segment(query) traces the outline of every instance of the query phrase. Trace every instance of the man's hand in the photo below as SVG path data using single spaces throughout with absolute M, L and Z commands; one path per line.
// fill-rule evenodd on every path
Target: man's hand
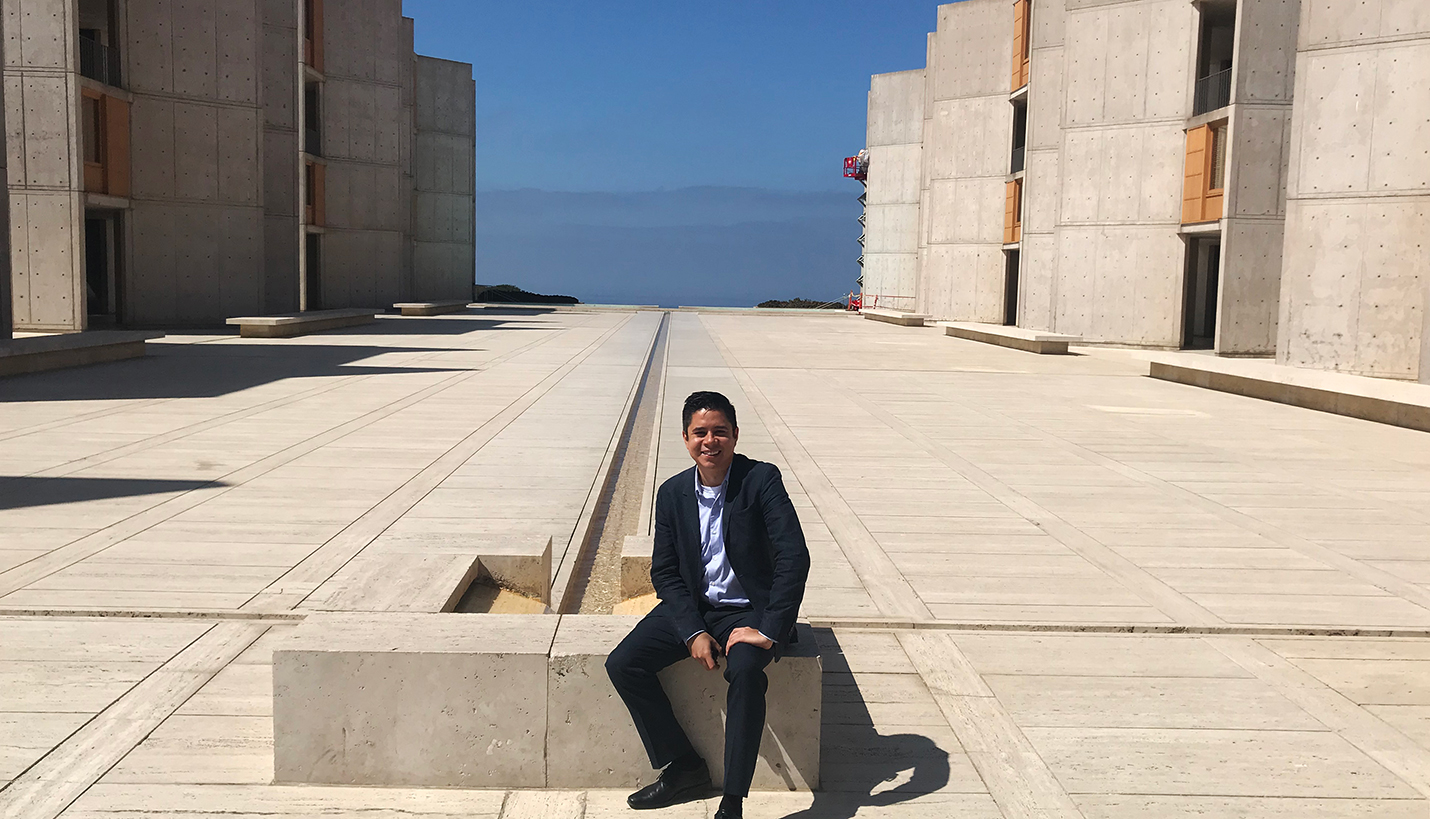
M 701 632 L 693 637 L 688 645 L 689 650 L 692 658 L 702 663 L 707 670 L 714 670 L 718 668 L 718 660 L 719 646 L 712 636 L 705 632 Z
M 768 650 L 774 646 L 774 642 L 755 628 L 745 627 L 737 627 L 730 633 L 724 653 L 729 654 L 731 648 L 738 643 L 748 643 L 762 649 Z

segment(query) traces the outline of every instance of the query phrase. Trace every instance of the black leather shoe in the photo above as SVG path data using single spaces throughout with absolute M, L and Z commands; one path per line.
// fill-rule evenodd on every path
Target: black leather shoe
M 719 808 L 714 815 L 714 819 L 743 819 L 743 812 L 737 813 L 729 809 Z
M 713 789 L 707 765 L 702 761 L 698 767 L 682 770 L 674 770 L 669 766 L 662 772 L 656 782 L 631 794 L 627 800 L 629 807 L 638 810 L 658 809 L 667 807 L 689 798 L 706 794 Z

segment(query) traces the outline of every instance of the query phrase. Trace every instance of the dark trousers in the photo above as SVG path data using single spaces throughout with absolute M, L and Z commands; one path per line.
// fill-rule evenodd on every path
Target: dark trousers
M 648 614 L 608 657 L 606 668 L 615 688 L 629 709 L 653 767 L 659 769 L 694 749 L 676 718 L 656 673 L 681 660 L 692 662 L 685 640 L 689 635 L 677 634 L 675 622 L 662 604 Z M 767 678 L 764 670 L 773 658 L 774 652 L 741 642 L 722 660 L 727 688 L 723 793 L 747 797 L 753 775 L 765 722 Z M 732 630 L 741 626 L 756 627 L 756 617 L 752 608 L 703 608 L 702 613 L 706 628 L 722 649 Z

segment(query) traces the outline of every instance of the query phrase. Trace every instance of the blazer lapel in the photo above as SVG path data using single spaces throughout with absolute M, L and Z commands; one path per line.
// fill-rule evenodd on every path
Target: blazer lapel
M 691 562 L 691 567 L 703 567 L 701 555 L 701 537 L 699 527 L 699 510 L 694 488 L 695 472 L 694 467 L 682 474 L 686 479 L 682 481 L 681 494 L 681 507 L 678 515 L 683 531 L 683 537 L 677 538 L 678 543 L 684 544 L 686 556 Z

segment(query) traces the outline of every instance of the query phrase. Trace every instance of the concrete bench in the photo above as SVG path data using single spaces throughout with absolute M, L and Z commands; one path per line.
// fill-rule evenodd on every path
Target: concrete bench
M 1075 336 L 1031 330 L 1010 326 L 960 322 L 950 322 L 945 325 L 945 335 L 1040 354 L 1067 354 L 1069 343 L 1078 343 L 1081 339 Z
M 143 357 L 146 353 L 146 341 L 164 337 L 164 333 L 127 331 L 87 331 L 89 332 L 31 336 L 0 340 L 0 376 L 17 375 Z
M 468 308 L 469 302 L 465 300 L 447 300 L 443 301 L 397 303 L 392 306 L 399 311 L 402 316 L 432 316 L 463 311 Z
M 872 320 L 903 326 L 923 327 L 928 316 L 924 314 L 910 313 L 880 308 L 868 308 L 860 311 L 864 318 Z
M 227 324 L 239 326 L 241 338 L 286 338 L 346 327 L 362 325 L 374 322 L 379 311 L 372 309 L 335 309 L 310 311 L 283 315 L 236 317 L 227 319 Z
M 621 557 L 621 599 L 626 600 L 654 593 L 654 589 L 651 578 L 651 569 L 653 549 L 653 536 L 646 535 L 626 536 L 623 542 Z
M 441 613 L 453 611 L 474 583 L 482 583 L 550 604 L 551 538 L 487 538 L 468 536 L 443 536 L 440 540 L 420 541 L 379 539 L 315 591 L 302 609 L 325 611 Z
M 609 652 L 639 618 L 595 615 L 323 614 L 313 614 L 274 649 L 274 776 L 278 783 L 483 788 L 632 788 L 654 781 L 638 737 L 603 668 Z M 779 663 L 770 665 L 769 718 L 753 787 L 762 790 L 817 789 L 822 701 L 822 667 L 813 631 L 801 624 L 800 639 Z M 711 767 L 717 786 L 722 779 L 724 679 L 689 662 L 680 662 L 661 674 L 680 720 Z

